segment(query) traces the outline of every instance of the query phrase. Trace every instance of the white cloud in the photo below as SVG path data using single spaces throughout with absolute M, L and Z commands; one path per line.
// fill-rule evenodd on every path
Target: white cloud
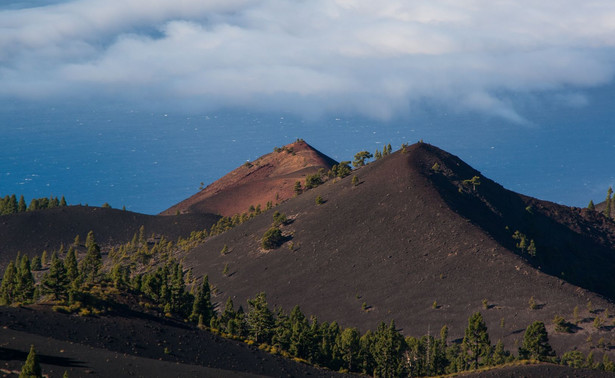
M 313 0 L 187 0 L 171 2 L 164 0 L 76 0 L 42 7 L 0 10 L 0 97 L 9 98 L 36 99 L 89 96 L 112 96 L 128 102 L 158 101 L 169 105 L 187 103 L 207 109 L 223 106 L 253 107 L 309 113 L 350 112 L 385 118 L 412 110 L 413 104 L 428 99 L 457 108 L 480 112 L 519 123 L 526 121 L 505 96 L 540 91 L 563 91 L 572 106 L 583 106 L 587 100 L 577 90 L 611 82 L 615 66 L 615 4 L 609 1 L 515 1 L 471 0 L 462 2 L 450 0 L 415 1 Z

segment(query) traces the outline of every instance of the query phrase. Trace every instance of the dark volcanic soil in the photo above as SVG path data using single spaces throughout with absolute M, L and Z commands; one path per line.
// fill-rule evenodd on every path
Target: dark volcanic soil
M 460 192 L 455 178 L 469 179 L 478 173 L 453 156 L 426 144 L 418 144 L 372 163 L 340 181 L 328 183 L 290 200 L 273 209 L 286 214 L 292 221 L 281 228 L 287 240 L 281 248 L 263 251 L 259 241 L 272 223 L 273 210 L 212 239 L 185 255 L 185 262 L 197 274 L 209 274 L 210 282 L 219 289 L 216 299 L 221 304 L 230 295 L 238 304 L 264 290 L 272 307 L 278 305 L 288 309 L 298 304 L 307 315 L 313 314 L 326 321 L 336 320 L 345 326 L 357 326 L 363 331 L 375 328 L 378 322 L 394 319 L 407 336 L 438 332 L 441 326 L 448 325 L 453 339 L 461 337 L 472 312 L 481 311 L 486 318 L 493 343 L 501 338 L 511 350 L 516 351 L 526 327 L 535 320 L 544 320 L 557 352 L 563 352 L 575 346 L 587 352 L 601 337 L 611 343 L 614 306 L 601 297 L 542 271 L 538 267 L 547 271 L 581 263 L 590 279 L 594 268 L 601 274 L 614 268 L 612 254 L 606 254 L 615 230 L 611 223 L 592 223 L 593 215 L 514 194 L 482 177 L 483 183 L 475 190 L 465 185 Z M 495 232 L 506 222 L 532 235 L 545 255 L 535 261 L 515 249 L 511 236 L 514 230 Z M 567 244 L 579 252 L 585 242 L 591 242 L 590 256 L 599 256 L 596 267 L 575 252 L 576 260 L 558 262 L 553 255 Z M 576 305 L 583 320 L 573 334 L 555 334 L 551 320 L 557 313 L 570 321 Z M 526 201 L 533 201 L 536 217 L 498 220 L 489 214 L 521 214 L 526 212 Z M 609 315 L 603 328 L 593 329 L 591 321 L 608 309 Z M 589 299 L 598 310 L 596 315 L 585 308 Z M 531 296 L 538 303 L 536 310 L 528 309 Z M 580 278 L 575 281 L 593 285 L 597 280 Z M 321 206 L 314 203 L 318 194 L 326 200 Z M 438 174 L 430 169 L 437 161 L 441 167 Z M 225 243 L 231 252 L 225 255 L 219 254 Z M 351 185 L 352 176 L 358 176 L 359 185 Z M 231 274 L 221 274 L 226 263 Z M 554 264 L 542 267 L 543 261 Z
M 500 378 L 531 377 L 544 378 L 542 377 L 557 378 L 586 378 L 613 377 L 615 374 L 601 371 L 586 369 L 576 369 L 564 366 L 549 364 L 532 365 L 511 366 L 494 369 L 481 372 L 473 372 L 459 374 L 460 377 Z
M 20 251 L 31 256 L 35 254 L 40 254 L 45 250 L 51 251 L 59 248 L 61 243 L 68 245 L 72 244 L 76 235 L 80 235 L 83 242 L 88 232 L 93 229 L 97 242 L 102 246 L 111 245 L 130 241 L 134 234 L 138 232 L 140 227 L 144 226 L 147 237 L 153 234 L 165 236 L 168 240 L 175 240 L 181 236 L 186 237 L 193 231 L 208 228 L 218 220 L 219 216 L 208 214 L 188 214 L 167 217 L 147 215 L 114 209 L 78 206 L 42 210 L 11 215 L 0 216 L 0 269 L 4 269 L 5 265 Z
M 180 377 L 195 376 L 212 377 L 235 376 L 268 376 L 281 377 L 314 376 L 318 377 L 343 376 L 333 372 L 323 370 L 280 357 L 268 354 L 246 344 L 222 338 L 180 322 L 135 313 L 131 316 L 97 317 L 84 317 L 60 314 L 38 307 L 37 309 L 0 307 L 0 369 L 17 370 L 23 365 L 31 343 L 40 351 L 44 372 L 58 378 L 67 370 L 70 376 L 98 376 Z

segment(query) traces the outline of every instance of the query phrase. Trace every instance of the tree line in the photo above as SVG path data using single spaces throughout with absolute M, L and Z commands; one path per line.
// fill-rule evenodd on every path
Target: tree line
M 63 195 L 60 200 L 56 195 L 56 197 L 51 196 L 48 198 L 43 197 L 41 198 L 35 198 L 31 200 L 29 205 L 27 206 L 23 195 L 22 194 L 18 200 L 15 194 L 7 195 L 0 199 L 0 215 L 7 215 L 25 212 L 58 207 L 64 207 L 68 205 Z

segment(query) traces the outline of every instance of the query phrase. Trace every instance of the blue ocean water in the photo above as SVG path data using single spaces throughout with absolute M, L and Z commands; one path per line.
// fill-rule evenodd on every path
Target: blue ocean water
M 390 142 L 396 150 L 403 143 L 424 140 L 457 155 L 487 176 L 512 190 L 543 199 L 574 206 L 586 206 L 589 200 L 602 201 L 609 185 L 615 185 L 615 174 L 612 163 L 615 152 L 615 110 L 614 103 L 615 85 L 585 92 L 589 103 L 581 107 L 560 106 L 549 100 L 549 94 L 520 98 L 516 105 L 530 122 L 520 125 L 475 113 L 446 111 L 433 104 L 391 120 L 384 121 L 336 114 L 308 119 L 290 114 L 257 113 L 244 110 L 226 110 L 203 114 L 132 109 L 121 105 L 72 104 L 36 105 L 15 102 L 0 105 L 0 194 L 24 194 L 27 200 L 36 197 L 65 195 L 70 204 L 100 205 L 106 202 L 116 207 L 144 213 L 155 214 L 197 192 L 201 182 L 208 184 L 245 162 L 300 138 L 336 160 L 352 160 L 354 153 L 365 149 L 372 152 Z

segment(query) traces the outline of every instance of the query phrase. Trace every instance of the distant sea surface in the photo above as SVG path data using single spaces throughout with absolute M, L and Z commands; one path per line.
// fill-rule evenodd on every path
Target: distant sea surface
M 69 203 L 99 206 L 106 202 L 113 207 L 151 214 L 156 214 L 197 192 L 201 182 L 207 185 L 248 160 L 252 160 L 298 138 L 302 138 L 319 150 L 337 160 L 352 160 L 354 154 L 361 150 L 373 151 L 390 142 L 395 150 L 403 143 L 414 143 L 421 139 L 455 154 L 490 178 L 512 190 L 543 199 L 574 206 L 586 206 L 591 198 L 597 203 L 604 199 L 608 186 L 615 183 L 615 85 L 584 92 L 589 103 L 577 106 L 559 105 L 542 97 L 519 99 L 517 106 L 528 121 L 524 124 L 516 124 L 475 113 L 443 111 L 433 104 L 398 118 L 384 121 L 336 115 L 306 119 L 290 114 L 259 113 L 242 110 L 229 110 L 203 114 L 187 114 L 165 110 L 145 111 L 117 105 L 28 105 L 17 102 L 0 104 L 0 195 L 23 194 L 28 202 L 32 197 L 65 196 Z

